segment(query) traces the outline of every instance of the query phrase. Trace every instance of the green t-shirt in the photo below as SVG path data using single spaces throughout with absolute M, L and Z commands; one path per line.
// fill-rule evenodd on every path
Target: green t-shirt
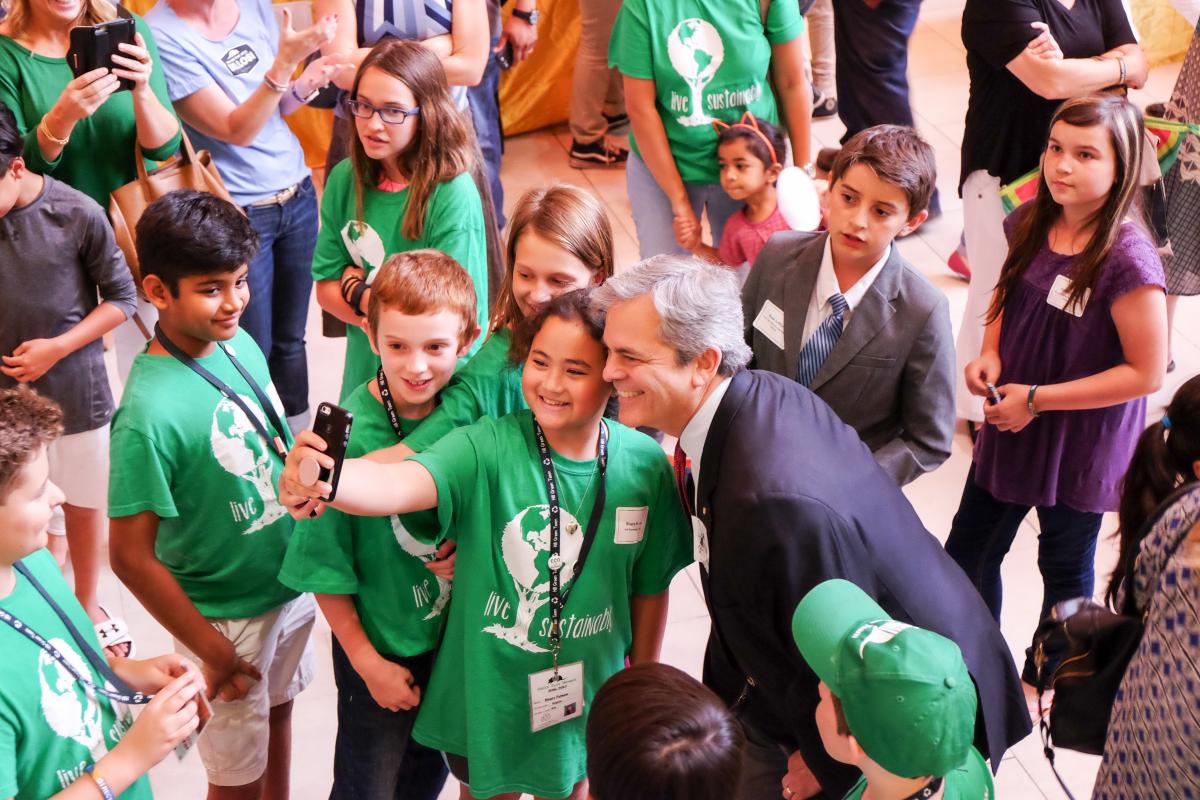
M 154 552 L 205 618 L 245 618 L 260 615 L 298 596 L 276 579 L 294 523 L 277 498 L 276 490 L 283 460 L 267 445 L 239 407 L 176 358 L 143 353 L 134 360 L 121 402 L 112 421 L 110 452 L 109 517 L 117 518 L 152 510 L 160 519 Z M 246 331 L 239 330 L 227 346 L 268 394 L 281 421 L 285 415 L 261 352 Z M 219 347 L 197 362 L 233 388 L 260 417 L 268 430 L 273 430 L 253 391 Z M 284 430 L 285 444 L 291 445 L 290 433 Z
M 438 578 L 424 566 L 436 554 L 436 546 L 414 539 L 397 517 L 359 517 L 329 509 L 320 518 L 299 521 L 289 543 L 279 580 L 299 591 L 352 595 L 363 628 L 375 649 L 385 655 L 414 656 L 435 648 L 442 631 L 445 608 L 450 598 L 450 584 Z M 355 416 L 346 456 L 352 458 L 397 444 L 398 440 L 383 405 L 364 384 L 350 394 L 343 406 Z M 401 418 L 401 427 L 406 436 L 420 421 Z
M 603 681 L 621 669 L 632 642 L 630 596 L 657 594 L 667 589 L 674 574 L 691 561 L 691 541 L 666 457 L 659 446 L 647 436 L 611 421 L 605 507 L 595 540 L 580 577 L 563 583 L 570 593 L 563 615 L 560 663 L 584 662 L 584 716 L 532 733 L 528 675 L 552 668 L 549 646 L 548 497 L 533 435 L 531 413 L 525 410 L 453 431 L 426 452 L 411 457 L 429 469 L 437 484 L 439 529 L 433 539 L 457 536 L 458 552 L 450 619 L 429 686 L 422 699 L 413 736 L 427 746 L 468 757 L 472 793 L 485 798 L 501 792 L 524 792 L 548 798 L 565 796 L 586 773 L 585 731 L 587 706 Z M 573 461 L 553 455 L 562 508 L 564 574 L 572 571 L 597 488 L 597 460 Z M 430 531 L 414 524 L 410 529 L 419 536 Z M 570 534 L 572 518 L 580 529 Z
M 995 793 L 991 771 L 982 757 L 976 749 L 972 748 L 968 759 L 962 766 L 947 774 L 944 778 L 941 800 L 993 800 Z M 844 800 L 860 800 L 867 786 L 865 775 L 855 785 L 846 796 Z
M 127 708 L 116 704 L 77 681 L 58 661 L 9 625 L 0 623 L 0 728 L 0 797 L 22 800 L 42 800 L 68 787 L 92 764 L 111 751 L 133 722 Z M 92 669 L 72 635 L 40 593 L 19 573 L 13 591 L 0 601 L 1 607 L 49 641 L 81 674 L 88 675 L 97 685 L 106 686 L 104 679 Z M 67 614 L 95 652 L 102 653 L 93 628 L 49 552 L 41 549 L 21 561 Z M 120 796 L 129 800 L 152 798 L 148 778 L 142 776 Z
M 358 223 L 351 159 L 346 159 L 330 172 L 325 186 L 321 208 L 321 224 L 312 264 L 313 280 L 339 280 L 346 266 L 359 266 L 370 276 L 390 254 L 431 247 L 455 258 L 473 280 L 476 294 L 477 320 L 481 330 L 485 329 L 488 311 L 487 257 L 482 203 L 472 178 L 467 172 L 437 186 L 430 197 L 422 237 L 414 241 L 402 236 L 401 228 L 410 190 L 388 192 L 369 187 L 364 193 L 362 223 Z M 374 377 L 380 358 L 372 352 L 366 334 L 357 326 L 348 326 L 345 365 L 340 396 L 343 401 L 355 389 Z M 480 343 L 476 340 L 468 354 L 476 352 Z
M 415 452 L 426 449 L 454 429 L 472 424 L 484 416 L 498 418 L 510 413 L 528 408 L 522 392 L 522 368 L 509 364 L 508 357 L 512 339 L 512 332 L 505 327 L 490 335 L 470 361 L 457 372 L 439 395 L 439 405 L 416 429 L 405 441 Z
M 628 77 L 655 81 L 656 103 L 679 172 L 684 182 L 715 184 L 720 182 L 716 148 L 717 134 L 711 123 L 716 119 L 734 124 L 746 110 L 769 122 L 778 123 L 776 104 L 768 78 L 773 46 L 798 37 L 805 28 L 796 2 L 770 2 L 764 36 L 760 0 L 729 0 L 717 3 L 698 0 L 625 0 L 621 6 L 610 38 L 609 65 Z M 631 145 L 638 152 L 637 142 L 631 134 Z
M 24 156 L 27 167 L 37 173 L 51 175 L 92 198 L 103 208 L 108 209 L 110 193 L 136 178 L 135 148 L 136 132 L 132 95 L 129 91 L 116 92 L 91 116 L 78 122 L 70 133 L 69 141 L 56 161 L 46 161 L 37 142 L 37 127 L 74 76 L 64 58 L 52 58 L 33 53 L 7 36 L 0 36 L 0 101 L 14 112 L 17 127 L 25 139 Z M 162 106 L 174 112 L 169 99 L 162 65 L 151 30 L 140 16 L 133 14 L 136 29 L 143 37 L 153 63 L 150 85 Z M 143 150 L 144 157 L 152 161 L 167 160 L 178 150 L 181 135 L 177 133 L 161 147 Z

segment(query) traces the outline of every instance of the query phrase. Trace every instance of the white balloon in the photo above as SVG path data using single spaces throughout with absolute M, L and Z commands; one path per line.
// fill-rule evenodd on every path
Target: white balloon
M 805 171 L 798 167 L 791 166 L 784 168 L 776 181 L 777 204 L 784 219 L 792 230 L 811 231 L 818 229 L 821 219 L 821 213 L 819 195 L 813 180 Z

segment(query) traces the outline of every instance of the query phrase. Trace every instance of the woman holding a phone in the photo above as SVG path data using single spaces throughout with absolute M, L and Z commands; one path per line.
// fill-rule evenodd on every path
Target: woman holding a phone
M 166 160 L 178 149 L 181 129 L 169 102 L 162 70 L 156 66 L 157 52 L 150 29 L 138 15 L 118 18 L 115 6 L 105 0 L 77 0 L 69 5 L 51 0 L 11 0 L 7 17 L 0 23 L 0 101 L 12 109 L 26 138 L 25 162 L 32 171 L 53 176 L 90 196 L 107 209 L 111 192 L 135 178 L 134 142 L 140 144 L 146 159 Z M 72 28 L 117 22 L 100 34 L 124 38 L 106 63 L 75 77 L 68 61 Z M 128 24 L 135 29 L 129 37 Z

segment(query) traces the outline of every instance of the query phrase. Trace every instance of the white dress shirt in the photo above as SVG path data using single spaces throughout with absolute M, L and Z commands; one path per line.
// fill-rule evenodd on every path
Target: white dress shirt
M 805 319 L 801 348 L 805 346 L 817 329 L 832 313 L 830 298 L 836 293 L 842 293 L 846 301 L 848 308 L 843 317 L 843 330 L 847 327 L 855 308 L 861 301 L 889 258 L 893 244 L 889 246 L 880 259 L 851 287 L 845 293 L 841 291 L 833 265 L 830 241 L 827 236 L 821 262 Z
M 718 383 L 684 428 L 679 437 L 680 447 L 691 460 L 693 481 L 698 490 L 700 483 L 701 460 L 705 443 L 716 411 L 730 384 L 730 378 L 718 376 Z M 693 511 L 697 511 L 695 504 L 696 497 L 691 498 Z

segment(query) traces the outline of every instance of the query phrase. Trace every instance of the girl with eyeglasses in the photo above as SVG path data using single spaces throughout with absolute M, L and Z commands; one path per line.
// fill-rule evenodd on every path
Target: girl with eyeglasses
M 337 165 L 328 175 L 321 208 L 321 228 L 311 270 L 320 307 L 348 324 L 341 398 L 373 376 L 380 365 L 362 328 L 374 274 L 390 254 L 423 248 L 437 249 L 456 259 L 474 280 L 479 327 L 487 325 L 487 262 L 483 205 L 472 177 L 477 152 L 462 116 L 450 97 L 442 64 L 430 50 L 417 42 L 385 38 L 366 55 L 355 78 L 346 106 L 357 128 L 350 159 Z

